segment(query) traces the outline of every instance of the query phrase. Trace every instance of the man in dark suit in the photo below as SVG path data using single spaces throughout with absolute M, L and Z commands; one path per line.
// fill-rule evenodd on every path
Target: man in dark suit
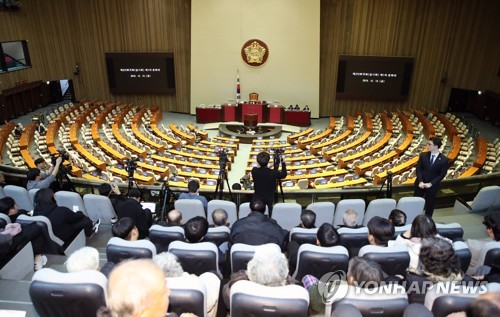
M 279 170 L 279 161 L 275 160 L 274 163 L 274 169 L 272 170 L 267 167 L 270 160 L 270 155 L 266 152 L 260 152 L 257 156 L 257 162 L 260 167 L 254 167 L 251 172 L 254 183 L 254 193 L 253 198 L 262 200 L 268 207 L 270 217 L 272 214 L 272 209 L 274 201 L 274 195 L 277 188 L 277 180 L 287 177 L 286 163 L 281 159 L 281 170 Z
M 433 215 L 435 198 L 437 194 L 441 180 L 445 177 L 449 166 L 447 157 L 439 152 L 442 143 L 440 139 L 435 137 L 429 139 L 427 146 L 429 151 L 421 153 L 416 168 L 416 179 L 414 185 L 414 196 L 423 197 L 425 198 L 425 214 L 430 217 Z

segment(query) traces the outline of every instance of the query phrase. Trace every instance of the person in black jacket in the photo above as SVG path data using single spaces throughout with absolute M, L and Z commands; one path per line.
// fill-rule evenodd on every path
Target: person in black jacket
M 66 207 L 58 206 L 55 199 L 53 190 L 49 188 L 45 188 L 39 190 L 35 195 L 35 206 L 33 214 L 35 216 L 45 216 L 50 220 L 54 234 L 59 238 L 64 241 L 64 247 L 66 247 L 78 234 L 83 228 L 87 237 L 91 236 L 99 230 L 100 220 L 94 222 L 83 213 L 80 211 L 75 212 Z
M 152 224 L 152 212 L 148 209 L 144 209 L 140 203 L 140 198 L 141 194 L 139 190 L 135 189 L 131 189 L 128 194 L 128 199 L 124 200 L 118 200 L 114 207 L 117 214 L 118 219 L 121 219 L 125 217 L 131 218 L 139 231 L 139 239 L 143 239 L 149 236 L 149 229 Z
M 281 228 L 274 219 L 270 218 L 264 214 L 265 210 L 265 205 L 263 201 L 258 199 L 252 199 L 250 206 L 251 212 L 248 216 L 237 221 L 232 225 L 230 236 L 230 244 L 241 243 L 252 245 L 260 245 L 270 243 L 275 243 L 281 247 L 282 251 L 286 249 L 288 231 Z
M 274 196 L 277 186 L 277 180 L 287 177 L 286 163 L 281 159 L 281 171 L 279 171 L 279 161 L 274 161 L 274 169 L 272 170 L 267 167 L 270 159 L 269 153 L 265 152 L 260 152 L 257 156 L 257 162 L 260 167 L 254 167 L 251 172 L 254 183 L 254 193 L 253 198 L 262 200 L 268 207 L 270 217 L 272 214 L 272 208 L 274 200 Z
M 442 144 L 441 139 L 434 137 L 429 139 L 427 146 L 429 150 L 420 154 L 416 167 L 416 179 L 414 185 L 414 196 L 425 198 L 425 214 L 432 218 L 434 210 L 434 204 L 435 198 L 439 189 L 439 185 L 441 181 L 446 175 L 449 166 L 447 157 L 438 151 Z

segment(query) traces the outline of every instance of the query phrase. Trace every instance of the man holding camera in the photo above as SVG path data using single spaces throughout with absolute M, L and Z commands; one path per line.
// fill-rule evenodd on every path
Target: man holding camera
M 277 188 L 277 180 L 285 178 L 287 175 L 286 164 L 281 158 L 278 152 L 275 151 L 274 164 L 274 169 L 272 170 L 267 167 L 271 156 L 266 152 L 260 152 L 257 156 L 257 162 L 260 167 L 254 167 L 251 172 L 254 183 L 254 193 L 253 198 L 262 200 L 268 207 L 270 217 L 272 213 L 272 208 L 274 201 L 274 195 Z M 281 162 L 281 172 L 279 169 L 280 160 Z
M 51 172 L 48 176 L 44 177 L 40 168 L 31 168 L 28 170 L 27 179 L 28 179 L 27 188 L 28 191 L 36 188 L 41 189 L 51 187 L 51 185 L 54 181 L 59 171 L 59 169 L 63 159 L 60 155 L 55 161 L 55 163 Z

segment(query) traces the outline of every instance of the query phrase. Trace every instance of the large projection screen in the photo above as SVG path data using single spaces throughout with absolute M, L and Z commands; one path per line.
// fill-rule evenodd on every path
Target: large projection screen
M 114 94 L 175 94 L 175 83 L 174 60 L 173 53 L 167 52 L 114 52 L 110 53 L 105 53 L 108 81 L 110 92 Z
M 410 57 L 364 56 L 344 55 L 340 55 L 339 59 L 337 83 L 336 96 L 339 99 L 357 99 L 382 100 L 403 101 L 408 98 L 410 88 L 414 58 Z

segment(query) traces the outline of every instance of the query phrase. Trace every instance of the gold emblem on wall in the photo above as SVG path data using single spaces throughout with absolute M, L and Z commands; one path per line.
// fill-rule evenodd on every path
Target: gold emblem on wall
M 251 66 L 261 66 L 266 62 L 269 55 L 269 49 L 267 45 L 263 41 L 256 39 L 251 39 L 244 44 L 241 50 L 241 56 L 245 63 Z

